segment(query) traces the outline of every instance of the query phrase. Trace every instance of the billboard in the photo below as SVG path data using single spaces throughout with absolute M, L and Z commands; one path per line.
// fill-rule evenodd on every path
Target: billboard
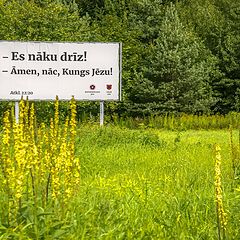
M 29 100 L 54 100 L 57 96 L 62 100 L 69 100 L 73 95 L 76 100 L 87 100 L 116 101 L 121 99 L 121 43 L 86 43 L 54 42 L 27 42 L 5 41 L 0 41 L 0 100 L 17 100 L 28 97 Z

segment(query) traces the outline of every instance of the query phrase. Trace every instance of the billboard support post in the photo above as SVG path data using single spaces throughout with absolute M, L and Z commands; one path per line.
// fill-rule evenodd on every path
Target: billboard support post
M 15 101 L 15 119 L 16 123 L 19 123 L 19 102 L 17 101 Z
M 104 124 L 104 101 L 100 101 L 100 126 L 103 126 Z

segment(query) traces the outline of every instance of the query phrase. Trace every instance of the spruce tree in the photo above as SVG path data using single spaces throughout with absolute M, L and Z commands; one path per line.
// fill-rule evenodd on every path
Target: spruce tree
M 138 107 L 145 111 L 143 107 L 148 108 L 148 112 L 157 113 L 167 112 L 204 113 L 210 112 L 211 107 L 215 102 L 210 84 L 210 80 L 211 74 L 214 70 L 215 60 L 209 51 L 206 50 L 203 43 L 197 38 L 191 30 L 184 27 L 179 18 L 175 6 L 171 5 L 166 8 L 166 12 L 159 29 L 159 34 L 151 48 L 149 56 L 146 60 L 146 68 L 143 72 L 143 78 L 140 77 L 136 82 L 136 87 L 132 90 L 135 95 L 132 99 L 135 103 L 134 109 Z M 145 105 L 142 103 L 145 98 Z

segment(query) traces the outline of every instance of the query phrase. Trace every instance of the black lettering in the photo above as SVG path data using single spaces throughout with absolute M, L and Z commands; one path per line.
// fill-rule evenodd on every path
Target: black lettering
M 17 74 L 16 67 L 14 65 L 12 68 L 11 74 Z
M 36 58 L 35 54 L 28 54 L 28 60 L 31 61 L 35 61 L 36 59 Z
M 10 95 L 20 95 L 20 91 L 16 90 L 14 90 L 10 92 Z
M 33 92 L 31 91 L 22 91 L 22 94 L 20 95 L 33 95 Z
M 112 75 L 112 68 L 108 69 L 110 70 L 105 70 L 97 68 L 95 70 L 93 67 L 92 72 L 92 76 L 99 75 Z
M 48 69 L 43 69 L 42 71 L 42 75 L 59 75 L 58 71 L 59 70 L 50 68 Z
M 60 56 L 60 60 L 63 61 L 67 61 L 67 52 L 65 52 Z
M 77 52 L 73 52 L 73 54 L 69 54 L 66 52 L 62 52 L 64 53 L 60 56 L 60 60 L 63 61 L 86 61 L 86 51 L 84 51 L 84 54 L 78 54 Z
M 81 77 L 85 77 L 85 76 L 90 74 L 90 71 L 88 70 L 70 69 L 68 68 L 63 68 L 62 71 L 62 75 L 69 75 L 74 76 L 79 75 Z
M 19 54 L 19 52 L 12 52 L 12 60 L 15 61 L 20 61 L 18 60 L 22 61 L 26 59 L 25 58 L 24 54 Z
M 14 67 L 13 65 L 11 72 L 11 74 L 16 75 L 38 75 L 37 70 L 35 69 L 16 69 L 15 65 Z
M 45 52 L 37 52 L 37 54 L 28 54 L 28 60 L 31 61 L 57 61 L 57 55 L 55 54 L 49 54 L 44 51 Z
M 68 68 L 64 68 L 62 69 L 63 71 L 63 75 L 69 75 L 68 72 Z
M 78 55 L 78 61 L 83 61 L 83 55 Z

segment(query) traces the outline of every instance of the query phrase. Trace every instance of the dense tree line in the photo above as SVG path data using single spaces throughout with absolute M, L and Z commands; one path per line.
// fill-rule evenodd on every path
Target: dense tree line
M 179 1 L 157 0 L 60 0 L 35 0 L 31 1 L 23 0 L 0 0 L 0 40 L 68 41 L 84 41 L 123 42 L 123 72 L 122 76 L 123 94 L 123 101 L 119 103 L 107 103 L 107 110 L 123 115 L 141 116 L 153 114 L 172 113 L 227 113 L 231 111 L 239 111 L 240 107 L 240 2 L 235 0 L 183 0 Z M 80 103 L 79 108 L 92 112 L 96 108 L 93 103 Z

